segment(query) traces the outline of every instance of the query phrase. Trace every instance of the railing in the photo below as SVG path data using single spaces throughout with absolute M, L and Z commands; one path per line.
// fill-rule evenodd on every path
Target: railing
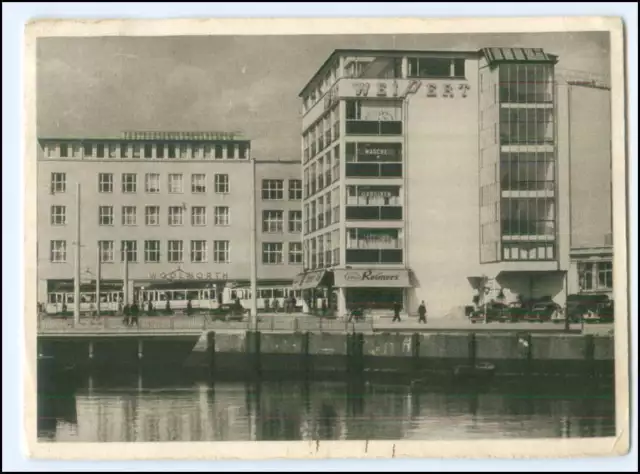
M 346 206 L 346 220 L 402 220 L 402 206 Z
M 377 121 L 355 120 L 346 120 L 346 135 L 402 135 L 402 121 Z
M 403 249 L 346 249 L 346 264 L 352 264 L 385 263 L 403 263 Z
M 402 164 L 396 163 L 346 163 L 346 177 L 402 177 Z

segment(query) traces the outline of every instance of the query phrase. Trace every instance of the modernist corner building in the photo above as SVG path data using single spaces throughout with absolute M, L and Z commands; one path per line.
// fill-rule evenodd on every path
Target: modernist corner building
M 611 291 L 611 200 L 609 87 L 587 77 L 561 78 L 556 69 L 559 58 L 540 49 L 488 48 L 476 51 L 335 50 L 299 94 L 303 104 L 302 135 L 303 187 L 303 270 L 293 284 L 304 290 L 327 287 L 337 300 L 339 314 L 363 303 L 388 308 L 395 301 L 412 314 L 424 299 L 430 314 L 446 315 L 461 312 L 478 294 L 491 298 L 501 294 L 508 300 L 549 296 L 562 305 L 570 292 Z
M 299 160 L 261 160 L 251 158 L 251 142 L 239 134 L 187 132 L 125 132 L 120 137 L 96 138 L 40 137 L 38 151 L 38 302 L 47 303 L 47 312 L 59 312 L 63 304 L 70 310 L 74 307 L 75 260 L 79 250 L 80 310 L 95 302 L 96 283 L 99 278 L 102 309 L 113 309 L 120 301 L 144 303 L 162 307 L 169 301 L 173 308 L 184 307 L 189 300 L 196 308 L 238 299 L 249 307 L 251 264 L 251 232 L 255 232 L 256 269 L 259 307 L 276 299 L 280 305 L 290 295 L 292 279 L 301 270 L 302 254 L 301 234 L 302 222 L 301 212 L 302 186 Z M 255 227 L 251 224 L 253 211 L 255 215 Z

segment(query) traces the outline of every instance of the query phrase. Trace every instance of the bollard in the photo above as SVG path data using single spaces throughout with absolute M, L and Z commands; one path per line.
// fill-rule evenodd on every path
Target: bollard
M 299 331 L 298 322 L 299 324 L 298 318 L 295 318 L 294 321 L 294 332 L 298 332 Z
M 275 321 L 273 315 L 271 318 L 270 330 L 273 332 L 274 330 L 274 326 L 275 322 L 273 321 Z
M 215 373 L 215 332 L 211 331 L 207 333 L 207 355 L 208 353 L 207 361 L 209 370 L 209 374 L 212 375 Z

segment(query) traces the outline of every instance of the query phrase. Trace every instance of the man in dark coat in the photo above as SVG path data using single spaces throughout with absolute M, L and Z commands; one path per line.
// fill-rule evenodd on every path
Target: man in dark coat
M 427 323 L 427 321 L 426 317 L 427 313 L 426 306 L 424 301 L 422 301 L 418 309 L 419 319 L 419 323 Z
M 393 306 L 394 317 L 393 318 L 392 322 L 398 321 L 399 323 L 401 320 L 400 315 L 401 305 L 397 302 L 395 302 Z

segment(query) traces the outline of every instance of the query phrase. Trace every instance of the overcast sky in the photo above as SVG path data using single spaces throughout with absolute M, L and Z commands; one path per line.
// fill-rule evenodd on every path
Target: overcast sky
M 540 47 L 560 58 L 558 68 L 590 72 L 609 77 L 609 41 L 607 33 L 552 33 L 547 34 L 401 35 L 290 36 L 110 37 L 72 38 L 47 38 L 38 40 L 37 55 L 38 62 L 37 107 L 39 136 L 90 137 L 118 136 L 126 130 L 209 131 L 241 131 L 252 140 L 253 155 L 259 159 L 300 158 L 300 106 L 298 93 L 335 48 L 350 48 L 475 50 L 487 46 Z

